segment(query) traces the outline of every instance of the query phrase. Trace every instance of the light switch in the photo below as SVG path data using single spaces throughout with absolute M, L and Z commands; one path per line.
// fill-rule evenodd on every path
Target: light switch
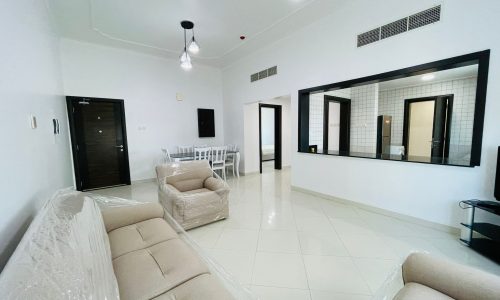
M 30 115 L 30 123 L 31 129 L 36 129 L 37 127 L 37 123 L 36 116 L 32 115 Z
M 181 93 L 176 93 L 176 100 L 179 101 L 183 101 L 183 94 Z

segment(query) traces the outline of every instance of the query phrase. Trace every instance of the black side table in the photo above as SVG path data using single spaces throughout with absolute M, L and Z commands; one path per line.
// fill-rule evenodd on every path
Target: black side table
M 476 251 L 500 264 L 500 226 L 494 224 L 483 222 L 476 222 L 475 217 L 476 209 L 480 209 L 494 215 L 498 216 L 500 222 L 500 203 L 493 202 L 474 200 L 461 201 L 461 203 L 472 207 L 472 217 L 471 224 L 460 223 L 464 226 L 470 229 L 470 234 L 469 241 L 460 238 L 460 240 Z M 479 237 L 473 233 L 478 233 L 482 236 Z M 490 205 L 484 205 L 484 203 L 490 203 Z

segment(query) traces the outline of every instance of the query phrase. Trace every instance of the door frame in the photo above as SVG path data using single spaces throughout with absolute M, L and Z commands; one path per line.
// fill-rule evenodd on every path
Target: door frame
M 409 131 L 409 124 L 410 104 L 417 102 L 434 101 L 434 107 L 436 108 L 438 98 L 448 98 L 449 100 L 447 111 L 446 125 L 445 136 L 445 142 L 444 153 L 442 158 L 445 159 L 449 157 L 450 132 L 453 108 L 453 102 L 454 94 L 446 94 L 448 95 L 443 95 L 423 97 L 417 98 L 405 99 L 404 101 L 403 134 L 403 138 L 404 154 L 406 158 L 408 155 Z M 434 111 L 433 122 L 433 139 L 434 137 L 434 131 L 435 119 L 434 121 L 436 111 Z M 431 150 L 431 161 L 432 159 L 432 148 Z
M 260 173 L 262 173 L 262 122 L 261 124 L 262 116 L 262 108 L 270 108 L 274 109 L 274 155 L 274 168 L 278 170 L 282 170 L 282 105 L 277 105 L 271 104 L 259 103 L 259 157 Z
M 125 114 L 124 99 L 99 98 L 93 97 L 70 96 L 66 96 L 67 110 L 70 133 L 70 138 L 72 150 L 72 156 L 76 189 L 79 191 L 83 191 L 83 179 L 84 175 L 80 167 L 79 161 L 82 160 L 82 164 L 87 162 L 84 158 L 79 158 L 79 150 L 77 138 L 78 132 L 76 126 L 76 120 L 74 116 L 75 108 L 75 104 L 80 101 L 93 102 L 104 102 L 117 103 L 120 105 L 123 146 L 125 160 L 124 164 L 124 174 L 122 174 L 125 178 L 125 185 L 131 185 L 129 157 Z
M 342 127 L 342 119 L 346 122 L 345 126 L 347 127 L 345 131 L 339 129 L 339 154 L 348 154 L 350 147 L 350 140 L 351 118 L 351 99 L 328 95 L 324 95 L 324 107 L 323 138 L 323 153 L 328 153 L 329 135 L 329 102 L 335 102 L 340 103 L 341 108 L 340 115 L 340 123 Z M 342 116 L 342 104 L 347 108 L 347 116 Z M 341 148 L 346 148 L 344 150 Z M 344 141 L 342 144 L 342 140 Z M 344 118 L 347 117 L 347 119 Z

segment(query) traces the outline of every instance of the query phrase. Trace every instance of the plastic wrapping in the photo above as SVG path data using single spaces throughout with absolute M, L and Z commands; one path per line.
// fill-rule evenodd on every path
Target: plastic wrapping
M 384 282 L 381 286 L 376 292 L 372 298 L 372 300 L 392 300 L 395 296 L 404 286 L 403 276 L 402 271 L 402 267 L 406 259 L 406 257 L 400 261 L 390 274 L 388 278 Z M 412 251 L 407 255 L 409 256 L 413 253 L 424 253 L 429 254 L 425 251 Z
M 80 193 L 68 189 L 60 191 L 45 203 L 31 224 L 0 276 L 0 299 L 119 299 L 118 287 L 112 265 L 109 242 L 99 208 L 94 201 L 85 197 Z
M 164 218 L 167 222 L 178 235 L 181 240 L 185 242 L 188 246 L 196 252 L 198 256 L 207 266 L 211 274 L 215 276 L 234 299 L 249 300 L 257 300 L 258 298 L 236 280 L 234 276 L 224 270 L 225 269 L 215 261 L 199 246 L 195 240 L 190 237 L 189 233 L 185 231 L 183 227 L 165 210 Z M 97 195 L 98 194 L 90 194 L 89 197 L 96 201 L 101 208 L 102 209 L 117 207 L 124 207 L 145 204 L 141 202 L 113 197 Z
M 172 217 L 186 230 L 227 218 L 229 213 L 228 206 L 228 201 L 229 187 L 226 182 L 219 177 L 211 168 L 207 160 L 202 160 L 198 161 L 174 162 L 160 165 L 156 167 L 157 177 L 159 185 L 159 201 Z

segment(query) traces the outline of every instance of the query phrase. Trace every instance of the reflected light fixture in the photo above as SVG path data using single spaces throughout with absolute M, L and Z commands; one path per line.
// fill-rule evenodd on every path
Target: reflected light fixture
M 428 81 L 434 79 L 435 77 L 435 75 L 433 74 L 425 74 L 427 75 L 423 75 L 421 79 L 424 81 Z
M 189 54 L 190 53 L 194 54 L 198 53 L 200 48 L 195 39 L 194 34 L 194 23 L 190 21 L 185 20 L 181 22 L 181 27 L 183 28 L 184 32 L 184 46 L 183 51 L 180 57 L 180 64 L 182 68 L 186 70 L 190 70 L 192 67 L 191 58 Z M 192 30 L 192 37 L 190 41 L 189 46 L 187 45 L 186 30 Z

